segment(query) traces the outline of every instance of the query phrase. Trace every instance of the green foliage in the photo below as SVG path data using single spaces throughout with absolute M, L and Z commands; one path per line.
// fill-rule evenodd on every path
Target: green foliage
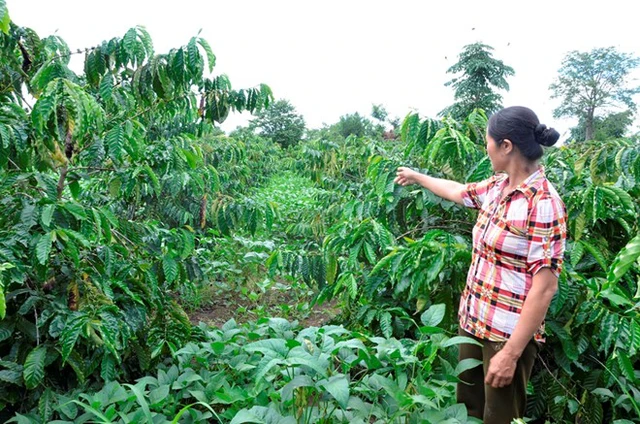
M 251 120 L 250 128 L 257 129 L 261 136 L 269 139 L 285 148 L 296 145 L 305 133 L 305 124 L 304 119 L 301 115 L 297 114 L 293 105 L 288 100 L 279 100 L 272 104 L 267 108 L 257 113 L 255 119 Z
M 633 114 L 631 110 L 622 112 L 609 114 L 603 117 L 594 116 L 593 121 L 593 132 L 592 139 L 597 140 L 606 140 L 614 138 L 620 138 L 624 137 L 633 122 Z M 586 122 L 584 117 L 580 117 L 577 126 L 571 129 L 571 140 L 582 141 L 586 139 Z
M 491 169 L 484 157 L 482 136 L 487 118 L 475 112 L 463 121 L 421 119 L 415 114 L 408 115 L 401 128 L 402 143 L 390 149 L 377 143 L 366 160 L 367 170 L 362 185 L 348 184 L 350 178 L 342 173 L 343 207 L 334 207 L 339 213 L 337 223 L 328 228 L 324 245 L 328 279 L 320 298 L 340 297 L 343 305 L 343 317 L 351 326 L 387 337 L 418 337 L 422 332 L 433 333 L 455 328 L 455 316 L 469 261 L 470 226 L 474 218 L 469 212 L 415 187 L 401 188 L 392 184 L 397 165 L 404 164 L 427 170 L 429 174 L 464 181 L 474 181 L 489 177 Z M 547 368 L 542 367 L 534 381 L 528 417 L 569 423 L 589 416 L 604 423 L 628 417 L 635 412 L 636 375 L 639 348 L 638 279 L 640 272 L 637 253 L 639 176 L 640 164 L 638 146 L 634 140 L 619 139 L 549 150 L 544 162 L 547 173 L 565 201 L 569 215 L 569 239 L 564 271 L 560 277 L 558 292 L 550 307 L 547 323 L 548 339 L 542 357 Z M 331 175 L 340 175 L 341 154 L 337 144 L 327 151 L 319 149 L 305 168 L 325 177 L 318 180 L 330 188 Z M 423 323 L 439 322 L 438 327 L 429 324 L 418 331 L 415 324 L 421 313 Z M 593 390 L 607 391 L 613 395 L 605 399 L 596 397 Z M 422 312 L 434 304 L 442 305 L 439 311 Z
M 335 124 L 337 132 L 344 138 L 351 136 L 360 137 L 372 135 L 373 129 L 373 124 L 369 119 L 364 116 L 362 116 L 357 112 L 341 116 L 337 124 Z
M 509 86 L 505 78 L 515 75 L 514 69 L 493 57 L 491 52 L 494 48 L 480 43 L 466 45 L 460 54 L 458 62 L 449 68 L 446 72 L 459 75 L 448 81 L 445 86 L 453 86 L 455 103 L 439 113 L 443 116 L 450 116 L 457 120 L 463 120 L 476 109 L 482 109 L 489 115 L 501 108 L 502 96 L 496 91 L 501 90 L 509 91 Z
M 230 111 L 258 111 L 273 99 L 268 86 L 233 91 L 226 75 L 207 79 L 205 70 L 212 71 L 216 59 L 206 41 L 194 36 L 187 45 L 158 55 L 146 30 L 142 26 L 85 51 L 84 73 L 78 76 L 68 68 L 70 51 L 59 37 L 41 38 L 31 29 L 1 23 L 0 45 L 0 196 L 3 200 L 0 236 L 0 406 L 3 417 L 38 406 L 41 420 L 50 421 L 51 396 L 121 378 L 132 379 L 153 368 L 166 355 L 176 351 L 191 337 L 191 323 L 175 298 L 193 289 L 204 273 L 200 236 L 215 221 L 211 205 L 219 198 L 229 199 L 250 188 L 254 173 L 270 176 L 268 150 L 279 151 L 269 143 L 247 148 L 239 142 L 216 138 L 214 122 L 222 122 Z M 234 227 L 255 226 L 258 208 L 237 208 Z M 22 98 L 25 93 L 36 99 L 32 109 Z M 8 17 L 5 2 L 1 2 L 0 17 Z
M 567 54 L 560 69 L 558 79 L 549 87 L 553 92 L 553 98 L 561 98 L 561 105 L 553 111 L 556 117 L 570 116 L 580 118 L 584 127 L 584 137 L 580 141 L 594 139 L 595 131 L 602 124 L 596 121 L 599 111 L 606 110 L 612 107 L 624 106 L 631 110 L 635 110 L 633 95 L 639 92 L 640 87 L 630 86 L 629 74 L 640 64 L 640 59 L 636 58 L 629 54 L 618 52 L 614 46 L 606 48 L 596 48 L 589 52 L 583 52 L 573 51 Z
M 189 343 L 177 352 L 153 374 L 140 379 L 134 384 L 108 383 L 98 392 L 66 395 L 52 394 L 54 405 L 46 419 L 61 423 L 96 421 L 118 423 L 132 422 L 153 423 L 217 421 L 221 422 L 308 423 L 332 422 L 339 423 L 402 422 L 420 420 L 461 423 L 478 422 L 467 417 L 465 407 L 455 404 L 455 382 L 460 372 L 479 363 L 475 362 L 455 368 L 449 363 L 456 351 L 451 347 L 472 340 L 458 337 L 450 338 L 442 334 L 426 335 L 417 340 L 387 340 L 351 332 L 340 326 L 300 329 L 286 320 L 271 318 L 241 328 L 232 320 L 223 325 L 221 329 L 198 328 L 198 342 Z M 45 421 L 32 414 L 28 419 L 36 423 Z M 18 422 L 26 416 L 18 416 L 9 422 Z
M 10 20 L 7 7 L 6 6 L 6 1 L 4 0 L 0 0 L 0 30 L 6 34 L 8 34 L 10 26 Z
M 388 113 L 386 109 L 385 109 L 383 105 L 374 105 L 376 104 L 372 105 L 372 109 L 371 116 L 376 120 L 382 123 L 386 122 L 388 117 Z

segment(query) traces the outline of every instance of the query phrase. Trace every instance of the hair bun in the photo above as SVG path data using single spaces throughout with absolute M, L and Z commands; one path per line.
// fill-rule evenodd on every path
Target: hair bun
M 551 146 L 555 144 L 559 139 L 560 135 L 556 130 L 552 128 L 548 128 L 543 124 L 538 124 L 534 130 L 535 139 L 538 144 L 545 146 Z

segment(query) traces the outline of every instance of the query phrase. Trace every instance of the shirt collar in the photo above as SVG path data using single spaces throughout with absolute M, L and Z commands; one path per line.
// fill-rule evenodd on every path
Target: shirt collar
M 528 200 L 535 195 L 539 189 L 545 177 L 544 167 L 540 166 L 539 168 L 509 194 L 511 194 L 516 191 L 520 191 Z M 508 179 L 507 177 L 503 179 L 503 189 L 508 183 Z

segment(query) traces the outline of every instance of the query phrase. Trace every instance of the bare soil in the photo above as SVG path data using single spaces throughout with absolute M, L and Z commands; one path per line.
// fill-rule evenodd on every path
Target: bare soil
M 304 311 L 295 310 L 294 305 L 298 302 L 287 293 L 276 291 L 268 291 L 255 303 L 238 293 L 230 292 L 223 293 L 211 300 L 208 304 L 197 310 L 189 313 L 190 319 L 194 325 L 203 322 L 211 326 L 219 327 L 232 318 L 241 323 L 255 320 L 262 316 L 283 317 L 290 321 L 297 320 L 303 328 L 314 326 L 318 327 L 332 323 L 341 312 L 335 299 L 320 305 L 314 305 L 310 310 Z M 292 310 L 285 316 L 279 305 L 290 305 Z M 259 316 L 254 310 L 263 305 L 262 311 Z

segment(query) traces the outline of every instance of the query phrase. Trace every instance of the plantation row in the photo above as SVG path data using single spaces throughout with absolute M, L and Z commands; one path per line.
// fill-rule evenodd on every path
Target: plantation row
M 84 74 L 77 75 L 69 69 L 70 50 L 58 36 L 42 37 L 5 19 L 0 24 L 0 190 L 3 209 L 0 226 L 0 419 L 21 423 L 106 422 L 361 423 L 475 422 L 455 400 L 457 376 L 478 362 L 457 363 L 456 308 L 469 266 L 474 213 L 416 187 L 403 188 L 393 183 L 397 166 L 406 165 L 458 181 L 479 181 L 492 173 L 484 148 L 485 116 L 480 110 L 461 120 L 430 120 L 411 113 L 402 123 L 400 140 L 384 140 L 373 137 L 314 138 L 287 149 L 253 134 L 222 135 L 216 127 L 231 111 L 260 111 L 274 99 L 268 86 L 234 90 L 226 76 L 208 77 L 216 60 L 205 39 L 193 38 L 185 46 L 157 55 L 144 28 L 135 28 L 86 52 Z M 558 422 L 640 422 L 639 362 L 640 332 L 640 233 L 640 142 L 636 139 L 614 139 L 549 149 L 544 161 L 546 172 L 569 208 L 569 239 L 565 268 L 547 318 L 548 340 L 534 370 L 527 416 Z M 210 305 L 222 309 L 222 298 L 246 325 L 230 320 L 220 328 L 192 324 L 188 316 Z M 301 328 L 296 320 L 330 301 L 342 311 L 331 324 Z M 1 0 L 0 18 L 7 10 Z

